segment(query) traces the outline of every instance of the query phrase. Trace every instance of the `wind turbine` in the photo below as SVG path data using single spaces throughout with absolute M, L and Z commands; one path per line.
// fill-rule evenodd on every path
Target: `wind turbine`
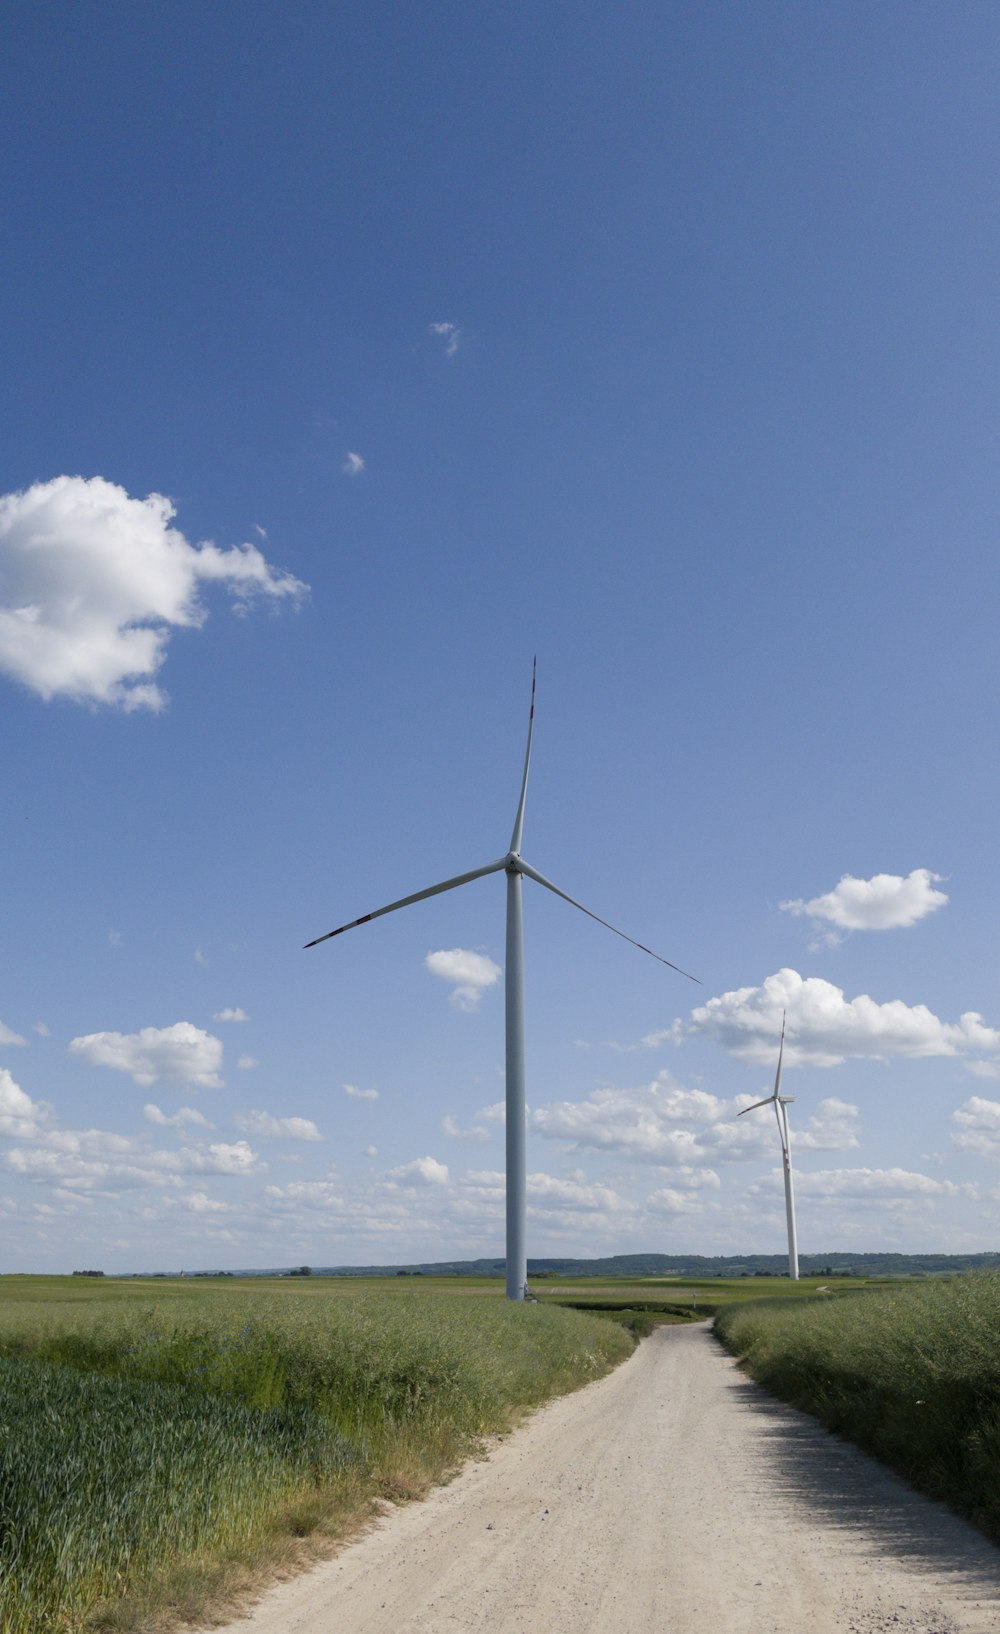
M 783 1010 L 779 1056 L 774 1089 L 772 1095 L 742 1110 L 739 1116 L 765 1105 L 774 1105 L 782 1147 L 787 1223 L 789 1271 L 789 1280 L 799 1280 L 799 1273 L 792 1173 L 787 1105 L 794 1101 L 794 1097 L 781 1096 L 780 1091 L 786 1014 Z
M 523 935 L 521 877 L 528 877 L 663 964 L 696 982 L 694 977 L 630 937 L 576 901 L 531 867 L 520 855 L 533 730 L 536 666 L 533 662 L 532 692 L 527 743 L 520 795 L 509 849 L 503 857 L 393 902 L 305 944 L 309 948 L 381 916 L 496 872 L 504 871 L 507 879 L 506 908 L 505 1014 L 506 1137 L 506 1298 L 523 1301 L 527 1288 L 526 1227 L 526 1145 Z

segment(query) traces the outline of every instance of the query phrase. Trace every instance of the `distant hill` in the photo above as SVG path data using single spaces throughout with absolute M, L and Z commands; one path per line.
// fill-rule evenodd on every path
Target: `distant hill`
M 528 1259 L 528 1276 L 593 1277 L 658 1277 L 685 1276 L 701 1278 L 786 1276 L 787 1255 L 757 1254 L 727 1256 L 672 1255 L 645 1253 L 592 1259 L 547 1257 Z M 958 1255 L 839 1252 L 800 1255 L 800 1272 L 805 1276 L 892 1276 L 937 1275 L 975 1269 L 1000 1268 L 1000 1252 Z M 312 1267 L 312 1276 L 392 1277 L 401 1275 L 503 1277 L 506 1265 L 502 1258 L 393 1265 Z M 213 1273 L 240 1276 L 274 1276 L 291 1274 L 288 1267 Z

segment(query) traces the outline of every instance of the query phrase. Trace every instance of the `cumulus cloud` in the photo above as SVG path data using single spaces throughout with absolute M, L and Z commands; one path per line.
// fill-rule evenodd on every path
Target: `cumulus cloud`
M 956 1023 L 944 1023 L 924 1005 L 911 1006 L 897 999 L 880 1004 L 866 994 L 847 1001 L 842 989 L 821 978 L 805 978 L 787 967 L 768 977 L 761 986 L 732 990 L 691 1011 L 688 1033 L 714 1038 L 734 1057 L 758 1064 L 772 1064 L 776 1056 L 783 1012 L 787 1012 L 785 1059 L 788 1064 L 806 1063 L 824 1067 L 839 1065 L 848 1057 L 873 1059 L 943 1057 L 1000 1053 L 1000 1032 L 986 1026 L 978 1012 L 965 1012 Z
M 460 329 L 452 322 L 436 322 L 429 325 L 429 332 L 444 339 L 446 356 L 451 357 L 455 355 L 460 346 Z
M 167 497 L 154 493 L 143 499 L 131 498 L 124 488 L 104 479 L 63 476 L 0 497 L 0 670 L 48 701 L 57 696 L 127 709 L 162 709 L 166 699 L 156 682 L 173 629 L 201 627 L 208 615 L 198 596 L 202 583 L 223 583 L 234 598 L 235 610 L 245 612 L 254 600 L 297 602 L 308 588 L 288 574 L 274 570 L 255 545 L 246 544 L 222 550 L 210 541 L 194 546 L 170 524 L 176 512 Z
M 477 1010 L 484 991 L 496 983 L 501 973 L 500 967 L 487 956 L 467 949 L 455 948 L 430 952 L 426 955 L 425 966 L 429 972 L 454 985 L 449 1000 L 465 1013 Z
M 365 460 L 358 452 L 348 452 L 341 468 L 343 473 L 350 476 L 357 476 L 365 471 Z
M 205 1150 L 184 1150 L 181 1155 L 188 1168 L 201 1172 L 225 1175 L 244 1175 L 256 1172 L 263 1166 L 246 1141 L 242 1140 L 233 1143 L 213 1143 Z
M 860 1143 L 859 1122 L 859 1107 L 830 1096 L 820 1101 L 815 1112 L 801 1130 L 792 1134 L 793 1143 L 801 1148 L 815 1150 L 845 1150 L 858 1147 Z
M 249 1016 L 239 1007 L 227 1007 L 213 1015 L 214 1021 L 225 1023 L 239 1023 L 249 1021 Z
M 7 1069 L 0 1068 L 0 1134 L 21 1138 L 30 1138 L 38 1133 L 40 1120 L 45 1113 L 20 1087 Z
M 323 1138 L 314 1122 L 304 1118 L 294 1116 L 277 1118 L 264 1111 L 255 1110 L 245 1115 L 237 1115 L 236 1125 L 247 1133 L 264 1137 L 289 1139 L 309 1142 L 318 1141 Z
M 468 1141 L 488 1141 L 491 1137 L 490 1131 L 480 1125 L 473 1125 L 468 1128 L 461 1128 L 450 1114 L 446 1114 L 442 1119 L 442 1130 L 449 1138 Z
M 138 1085 L 148 1087 L 161 1080 L 177 1080 L 211 1088 L 221 1087 L 223 1081 L 220 1074 L 223 1052 L 221 1041 L 189 1022 L 179 1022 L 165 1028 L 146 1027 L 133 1035 L 107 1031 L 73 1038 L 68 1051 L 95 1065 L 108 1067 L 128 1073 Z
M 833 890 L 809 900 L 793 900 L 780 903 L 782 911 L 827 923 L 843 930 L 881 930 L 911 926 L 948 902 L 947 894 L 934 888 L 943 877 L 926 869 L 915 869 L 907 876 L 878 874 L 867 880 L 845 874 Z
M 696 1195 L 670 1187 L 656 1189 L 647 1199 L 646 1207 L 654 1213 L 664 1213 L 672 1215 L 683 1214 L 696 1214 L 702 1212 L 702 1204 Z
M 159 1127 L 169 1127 L 180 1129 L 186 1126 L 196 1126 L 210 1129 L 214 1127 L 196 1108 L 182 1107 L 174 1115 L 168 1115 L 152 1102 L 143 1107 L 143 1114 L 147 1121 Z
M 542 1171 L 528 1174 L 526 1178 L 526 1193 L 534 1215 L 552 1211 L 623 1213 L 636 1211 L 636 1203 L 624 1198 L 611 1187 L 601 1181 L 590 1181 L 581 1172 L 569 1177 L 557 1177 Z M 499 1204 L 505 1200 L 505 1176 L 501 1171 L 468 1170 L 463 1178 L 463 1189 L 480 1199 Z
M 795 1193 L 806 1198 L 829 1199 L 849 1199 L 855 1202 L 948 1197 L 975 1192 L 973 1188 L 898 1168 L 884 1169 L 857 1168 L 795 1173 Z M 748 1188 L 748 1194 L 759 1195 L 770 1190 L 770 1182 L 758 1181 Z
M 443 1186 L 449 1182 L 449 1171 L 447 1166 L 430 1156 L 424 1156 L 387 1171 L 387 1180 L 394 1186 Z
M 345 1082 L 342 1087 L 346 1095 L 350 1098 L 363 1101 L 374 1101 L 379 1099 L 379 1091 L 375 1088 L 362 1088 Z
M 146 1141 L 107 1130 L 54 1128 L 37 1133 L 34 1144 L 18 1147 L 1 1155 L 0 1161 L 13 1172 L 39 1184 L 53 1184 L 75 1193 L 103 1194 L 148 1188 L 182 1187 L 185 1174 L 198 1173 L 231 1176 L 251 1175 L 264 1167 L 245 1141 L 171 1150 L 153 1149 Z M 159 1123 L 155 1114 L 149 1121 Z
M 665 1070 L 650 1084 L 636 1088 L 601 1088 L 580 1101 L 562 1101 L 535 1109 L 529 1117 L 530 1128 L 541 1137 L 561 1141 L 569 1150 L 597 1150 L 670 1169 L 673 1185 L 718 1185 L 718 1177 L 707 1163 L 758 1160 L 773 1152 L 776 1133 L 772 1122 L 762 1114 L 745 1120 L 738 1115 L 758 1097 L 745 1093 L 726 1099 L 701 1090 L 686 1090 Z M 832 1098 L 821 1103 L 794 1143 L 817 1149 L 846 1149 L 858 1145 L 857 1108 Z
M 177 1205 L 186 1208 L 197 1215 L 230 1213 L 234 1210 L 235 1205 L 211 1198 L 204 1192 L 193 1192 L 176 1199 Z
M 974 1095 L 952 1114 L 952 1121 L 959 1126 L 950 1138 L 957 1147 L 989 1159 L 1000 1159 L 1000 1102 Z

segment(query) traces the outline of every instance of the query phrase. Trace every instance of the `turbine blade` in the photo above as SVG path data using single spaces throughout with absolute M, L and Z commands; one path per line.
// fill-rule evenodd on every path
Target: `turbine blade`
M 521 845 L 527 784 L 529 771 L 533 726 L 537 659 L 533 657 L 532 688 L 528 735 L 520 798 L 510 845 L 511 852 L 518 853 Z
M 634 946 L 675 971 L 700 985 L 700 980 L 618 929 L 597 915 L 561 890 L 521 859 L 518 859 L 518 870 L 575 907 Z
M 774 1095 L 767 1097 L 767 1098 L 742 1109 L 737 1116 L 743 1116 L 745 1113 L 763 1106 L 772 1104 L 774 1100 Z
M 779 1048 L 779 1057 L 774 1088 L 773 1097 L 777 1099 L 780 1089 L 782 1070 L 783 1048 L 786 1020 L 786 1011 L 783 1010 L 782 1027 Z
M 506 857 L 477 869 L 457 876 L 405 897 L 365 915 L 305 944 L 305 948 L 310 948 L 332 937 L 396 910 L 457 887 L 506 867 Z

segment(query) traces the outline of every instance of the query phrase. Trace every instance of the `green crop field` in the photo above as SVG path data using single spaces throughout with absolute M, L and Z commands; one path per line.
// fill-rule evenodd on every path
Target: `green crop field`
M 825 1424 L 869 1450 L 926 1493 L 944 1500 L 976 1522 L 989 1535 L 1000 1542 L 1000 1273 L 976 1272 L 956 1277 L 888 1285 L 834 1299 L 822 1296 L 795 1303 L 778 1300 L 731 1306 L 717 1318 L 716 1331 L 755 1379 L 777 1395 L 817 1415 Z
M 504 1432 L 522 1411 L 598 1376 L 630 1353 L 633 1339 L 615 1322 L 550 1305 L 511 1306 L 494 1289 L 311 1279 L 114 1281 L 78 1278 L 0 1278 L 0 1626 L 8 1634 L 104 1627 L 153 1629 L 170 1611 L 187 1610 L 238 1572 L 265 1571 L 302 1536 L 335 1536 L 370 1512 L 376 1498 L 415 1496 L 457 1464 L 486 1434 Z

